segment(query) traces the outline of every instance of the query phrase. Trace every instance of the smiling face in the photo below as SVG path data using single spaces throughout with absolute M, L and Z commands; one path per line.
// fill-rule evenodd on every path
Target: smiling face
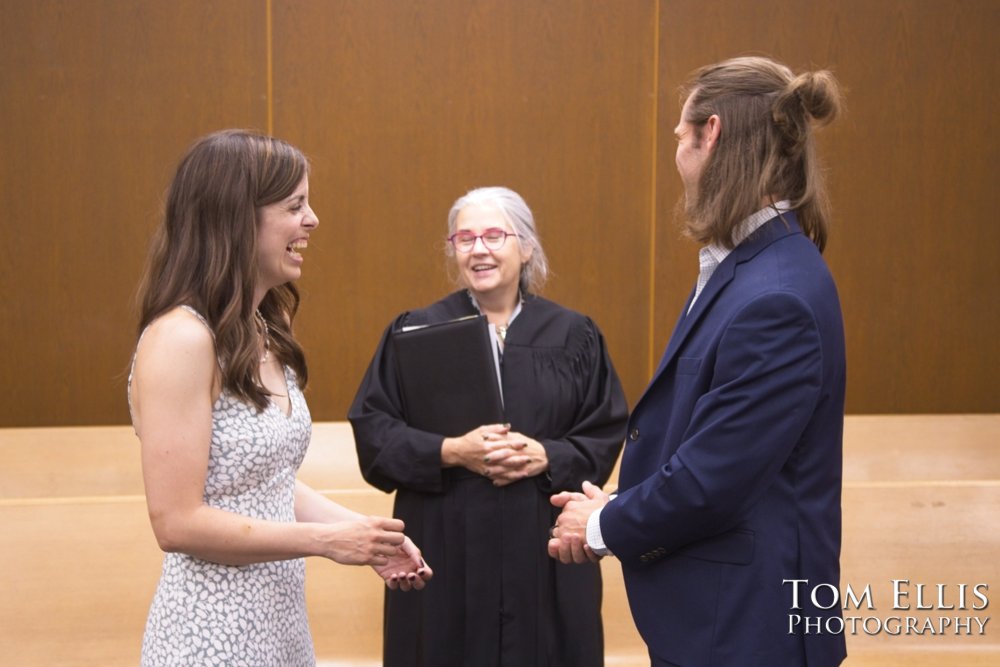
M 455 259 L 461 281 L 478 300 L 509 297 L 512 302 L 517 294 L 522 264 L 530 258 L 532 252 L 524 249 L 516 236 L 508 236 L 503 246 L 497 250 L 489 250 L 481 239 L 477 239 L 471 251 L 467 253 L 455 251 Z M 460 211 L 455 221 L 455 232 L 470 232 L 479 236 L 489 229 L 500 229 L 513 234 L 513 228 L 500 212 L 494 207 L 475 204 L 470 204 Z
M 310 207 L 308 198 L 309 188 L 308 176 L 305 176 L 290 196 L 280 201 L 258 208 L 258 220 L 257 253 L 258 270 L 257 291 L 260 298 L 270 289 L 300 278 L 303 261 L 301 251 L 307 247 L 309 236 L 320 222 Z

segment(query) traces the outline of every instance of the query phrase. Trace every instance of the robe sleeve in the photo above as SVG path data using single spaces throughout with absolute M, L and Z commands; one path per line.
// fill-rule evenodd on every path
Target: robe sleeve
M 582 399 L 576 408 L 573 423 L 563 437 L 539 439 L 549 458 L 548 492 L 579 491 L 584 480 L 602 486 L 607 482 L 622 449 L 627 426 L 628 409 L 624 393 L 607 351 L 604 339 L 596 324 L 587 317 L 576 333 L 579 345 L 573 345 L 578 351 L 572 354 L 572 369 L 579 387 Z
M 389 340 L 392 332 L 400 328 L 407 317 L 404 313 L 386 328 L 349 411 L 348 418 L 352 426 L 361 472 L 367 482 L 388 493 L 402 487 L 423 492 L 440 492 L 443 487 L 443 475 L 441 463 L 441 448 L 444 436 L 423 431 L 408 426 L 403 419 L 401 394 L 397 380 L 395 355 Z

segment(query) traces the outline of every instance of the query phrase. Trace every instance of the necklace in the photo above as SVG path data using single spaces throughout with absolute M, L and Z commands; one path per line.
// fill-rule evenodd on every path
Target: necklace
M 508 322 L 502 325 L 498 324 L 493 325 L 498 337 L 502 346 L 505 342 L 506 335 L 510 325 L 509 319 Z M 482 309 L 470 290 L 466 288 L 466 292 L 473 306 L 480 315 L 484 314 Z M 523 302 L 522 296 L 519 289 L 517 296 L 517 301 L 511 319 L 519 313 L 520 307 Z
M 260 363 L 262 364 L 266 363 L 269 358 L 270 341 L 269 328 L 267 322 L 258 309 L 255 312 L 255 316 L 260 325 L 257 332 L 261 333 L 261 328 L 263 337 L 264 351 L 262 358 L 261 356 Z

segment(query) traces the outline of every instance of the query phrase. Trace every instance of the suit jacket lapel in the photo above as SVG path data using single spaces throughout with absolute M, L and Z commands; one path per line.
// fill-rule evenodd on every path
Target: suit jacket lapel
M 789 211 L 768 221 L 735 248 L 717 268 L 691 308 L 690 304 L 694 291 L 689 297 L 679 318 L 660 363 L 649 384 L 651 386 L 671 361 L 693 328 L 724 289 L 734 278 L 736 267 L 743 262 L 749 261 L 762 250 L 777 240 L 794 233 L 802 233 L 794 211 Z
M 691 306 L 691 302 L 694 297 L 695 291 L 693 288 L 685 303 L 676 323 L 672 333 L 668 341 L 668 345 L 653 376 L 655 378 L 660 374 L 672 357 L 680 341 L 683 337 L 681 332 L 685 332 L 690 328 L 685 325 L 688 318 L 688 312 Z

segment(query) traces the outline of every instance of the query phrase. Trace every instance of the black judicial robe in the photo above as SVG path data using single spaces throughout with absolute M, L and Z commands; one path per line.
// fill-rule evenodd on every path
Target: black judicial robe
M 603 632 L 600 614 L 602 585 L 598 564 L 562 565 L 547 555 L 548 530 L 559 513 L 548 501 L 551 494 L 565 490 L 579 491 L 584 479 L 602 486 L 609 477 L 624 440 L 627 415 L 626 400 L 597 326 L 588 318 L 535 295 L 524 295 L 522 309 L 508 329 L 501 365 L 505 415 L 513 430 L 538 440 L 548 452 L 549 471 L 497 489 L 489 479 L 462 468 L 442 468 L 440 454 L 443 435 L 414 430 L 403 421 L 390 335 L 404 326 L 440 322 L 477 313 L 466 290 L 453 293 L 429 307 L 400 315 L 386 329 L 349 412 L 362 473 L 370 484 L 387 492 L 396 491 L 394 515 L 406 523 L 406 532 L 420 548 L 436 574 L 423 591 L 386 591 L 384 618 L 384 664 L 388 667 L 586 667 L 603 665 Z

